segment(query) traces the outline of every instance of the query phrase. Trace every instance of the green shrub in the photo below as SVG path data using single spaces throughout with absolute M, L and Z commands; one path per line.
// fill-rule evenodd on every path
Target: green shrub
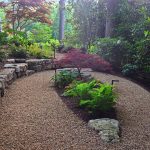
M 128 76 L 130 76 L 135 75 L 138 68 L 138 66 L 136 65 L 131 64 L 127 64 L 123 66 L 122 71 L 123 75 Z
M 145 69 L 143 68 L 148 68 L 146 67 L 150 66 L 150 39 L 148 38 L 144 39 L 141 40 L 136 42 L 135 45 L 135 54 L 133 58 L 135 64 L 137 64 L 139 68 L 139 70 L 145 72 Z
M 53 50 L 52 46 L 48 43 L 39 43 L 41 44 L 37 43 L 34 43 L 29 46 L 28 47 L 28 51 L 30 55 L 38 59 L 46 58 L 50 58 L 53 54 Z
M 96 87 L 100 86 L 100 82 L 96 81 L 97 80 L 93 80 L 89 82 L 75 81 L 69 86 L 67 88 L 64 93 L 65 96 L 71 96 L 76 97 L 77 95 L 80 99 L 84 99 L 89 98 L 90 94 L 89 96 L 89 91 Z
M 11 45 L 10 50 L 9 56 L 13 58 L 24 58 L 24 59 L 28 57 L 28 54 L 25 48 L 20 46 L 21 47 L 12 46 Z
M 0 51 L 0 62 L 2 62 L 6 57 L 6 53 L 4 51 Z
M 80 98 L 80 102 L 79 105 L 83 108 L 84 108 L 93 113 L 94 113 L 97 111 L 105 111 L 109 110 L 115 105 L 116 101 L 116 95 L 114 91 L 113 90 L 113 86 L 108 84 L 103 84 L 98 81 L 94 80 L 93 81 L 85 83 L 81 82 L 73 82 L 65 91 L 63 95 L 65 96 L 78 97 Z
M 8 36 L 6 32 L 0 32 L 0 45 L 4 45 L 8 43 L 8 38 L 7 40 Z
M 57 76 L 52 79 L 55 80 L 56 87 L 61 88 L 63 88 L 67 86 L 68 85 L 79 76 L 77 72 L 66 71 L 62 71 L 56 75 Z
M 93 88 L 92 90 L 88 92 L 90 96 L 89 99 L 81 99 L 80 102 L 80 106 L 87 109 L 92 112 L 95 113 L 93 112 L 100 111 L 107 111 L 111 109 L 116 103 L 116 95 L 113 91 L 113 87 L 111 85 L 107 84 L 101 84 L 101 86 L 97 88 Z
M 94 42 L 93 47 L 92 45 L 92 50 L 90 51 L 97 51 L 94 53 L 96 53 L 102 57 L 106 60 L 110 62 L 113 66 L 114 67 L 120 68 L 122 66 L 128 62 L 129 60 L 128 56 L 131 48 L 131 46 L 128 42 L 123 40 L 124 39 L 114 38 L 101 38 Z

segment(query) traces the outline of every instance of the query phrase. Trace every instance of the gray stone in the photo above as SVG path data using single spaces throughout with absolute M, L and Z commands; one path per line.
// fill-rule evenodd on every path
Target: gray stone
M 26 76 L 29 76 L 35 73 L 35 71 L 33 70 L 27 70 L 26 72 Z
M 0 80 L 3 81 L 4 81 L 5 87 L 6 89 L 8 86 L 8 82 L 7 75 L 1 75 L 0 73 Z
M 44 70 L 49 70 L 53 68 L 53 63 L 52 59 L 30 59 L 25 62 L 28 64 L 28 69 L 31 70 L 35 70 L 36 72 Z
M 8 59 L 7 58 L 6 63 L 15 63 L 15 59 Z
M 14 68 L 17 75 L 17 77 L 21 77 L 21 76 L 25 75 L 26 71 L 27 71 L 28 65 L 25 63 L 20 63 L 16 64 L 6 64 L 5 63 L 4 68 Z
M 16 76 L 15 69 L 11 68 L 5 68 L 7 69 L 3 69 L 0 73 L 0 79 L 4 79 L 7 84 L 11 84 L 16 78 Z
M 106 142 L 110 142 L 112 143 L 116 142 L 119 142 L 119 122 L 116 120 L 107 118 L 103 118 L 103 119 L 90 120 L 88 123 L 88 125 L 89 127 L 98 131 L 99 131 L 99 135 L 102 137 L 100 138 Z
M 93 79 L 92 75 L 90 73 L 86 72 L 81 72 L 81 77 L 82 77 L 84 81 L 89 81 Z
M 32 69 L 36 72 L 38 72 L 42 71 L 42 65 L 36 65 L 35 67 L 34 65 Z
M 0 78 L 0 89 L 5 89 L 5 79 Z

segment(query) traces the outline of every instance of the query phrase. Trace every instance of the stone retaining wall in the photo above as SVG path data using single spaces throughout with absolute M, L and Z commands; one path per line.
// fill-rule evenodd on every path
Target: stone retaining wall
M 50 70 L 54 68 L 53 61 L 53 59 L 27 59 L 29 60 L 21 59 L 8 59 L 3 67 L 3 68 L 0 72 L 0 92 L 1 96 L 5 95 L 3 94 L 5 89 L 6 88 L 15 80 L 23 76 L 28 76 L 36 72 L 42 71 L 45 70 Z

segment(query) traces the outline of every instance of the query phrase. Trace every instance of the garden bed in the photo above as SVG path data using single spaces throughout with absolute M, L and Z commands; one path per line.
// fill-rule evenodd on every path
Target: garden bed
M 117 113 L 115 108 L 112 108 L 111 110 L 103 112 L 102 111 L 98 111 L 96 114 L 92 114 L 88 113 L 89 112 L 84 109 L 81 109 L 79 106 L 79 99 L 75 97 L 66 97 L 62 96 L 62 95 L 64 91 L 61 89 L 55 88 L 56 91 L 59 96 L 69 109 L 73 111 L 79 118 L 86 122 L 90 121 L 89 120 L 102 118 L 106 118 L 115 119 L 117 120 Z

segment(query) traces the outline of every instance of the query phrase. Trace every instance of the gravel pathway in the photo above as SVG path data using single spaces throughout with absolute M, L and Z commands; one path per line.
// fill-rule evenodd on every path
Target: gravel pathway
M 55 73 L 52 71 L 48 71 L 32 75 L 32 76 L 20 79 L 11 85 L 3 99 L 2 106 L 0 103 L 0 150 L 150 150 L 150 93 L 145 90 L 139 86 L 131 82 L 121 78 L 103 74 L 101 73 L 94 73 L 94 76 L 104 81 L 111 81 L 111 79 L 118 79 L 121 81 L 117 84 L 120 97 L 117 105 L 118 117 L 121 123 L 122 129 L 122 137 L 120 143 L 112 144 L 105 144 L 100 138 L 96 132 L 88 128 L 86 124 L 81 120 L 70 110 L 67 107 L 62 101 L 52 87 L 51 88 L 49 83 L 50 77 Z

